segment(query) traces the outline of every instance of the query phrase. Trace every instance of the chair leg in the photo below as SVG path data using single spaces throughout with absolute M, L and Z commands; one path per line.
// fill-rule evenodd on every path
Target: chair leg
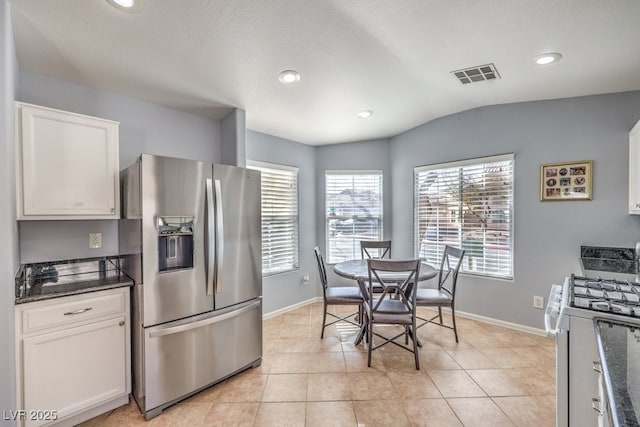
M 453 324 L 453 329 L 455 337 L 456 343 L 458 343 L 458 337 L 456 325 L 455 315 L 455 311 L 453 305 L 451 307 L 452 322 Z
M 321 339 L 323 339 L 325 326 L 326 324 L 327 309 L 327 305 L 325 301 L 324 305 L 323 316 L 322 328 L 321 335 Z
M 420 370 L 419 358 L 418 349 L 418 345 L 417 332 L 416 323 L 415 320 L 412 327 L 413 333 L 413 346 L 415 361 L 416 366 L 416 370 Z
M 366 322 L 364 326 L 364 331 L 365 341 L 368 345 L 369 341 L 369 337 L 368 333 L 369 329 L 368 317 L 367 316 L 363 314 L 364 321 Z
M 371 320 L 367 318 L 367 329 L 368 349 L 368 367 L 371 367 L 372 347 L 373 347 L 373 327 L 370 321 Z
M 443 324 L 442 311 L 442 309 L 439 305 L 438 307 L 439 321 L 441 325 Z

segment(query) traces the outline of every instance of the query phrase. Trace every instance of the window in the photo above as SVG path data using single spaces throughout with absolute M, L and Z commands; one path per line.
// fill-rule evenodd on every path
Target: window
M 415 243 L 416 255 L 433 265 L 439 265 L 445 245 L 452 245 L 466 250 L 462 271 L 473 274 L 511 279 L 513 274 L 513 154 L 506 155 L 416 168 L 414 186 Z
M 249 167 L 261 171 L 262 219 L 262 274 L 266 275 L 295 270 L 299 267 L 298 222 L 298 168 L 276 165 L 258 162 L 250 162 Z
M 383 177 L 381 171 L 326 171 L 326 209 L 327 263 L 336 263 L 346 260 L 361 258 L 360 245 L 360 240 L 381 240 L 383 235 L 383 202 L 382 193 Z

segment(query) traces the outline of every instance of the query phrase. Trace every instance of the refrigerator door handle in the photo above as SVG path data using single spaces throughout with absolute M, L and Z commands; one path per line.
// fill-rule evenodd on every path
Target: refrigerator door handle
M 213 295 L 214 266 L 215 264 L 215 253 L 212 251 L 215 239 L 215 229 L 214 224 L 215 218 L 214 214 L 213 191 L 213 186 L 212 179 L 206 179 L 206 192 L 207 224 L 207 231 L 206 229 L 207 238 L 206 249 L 207 249 L 206 272 L 206 295 Z
M 216 229 L 215 237 L 217 262 L 216 275 L 216 293 L 218 294 L 222 293 L 223 277 L 224 243 L 224 228 L 222 198 L 221 183 L 219 179 L 215 179 L 215 189 Z
M 258 300 L 250 304 L 237 310 L 233 311 L 217 316 L 182 325 L 156 330 L 149 333 L 149 337 L 152 338 L 175 334 L 215 324 L 231 318 L 239 316 L 253 309 L 261 304 L 261 300 Z

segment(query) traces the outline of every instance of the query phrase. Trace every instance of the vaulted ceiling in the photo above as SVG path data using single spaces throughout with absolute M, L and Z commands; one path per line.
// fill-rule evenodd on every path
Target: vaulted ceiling
M 640 89 L 640 0 L 187 0 L 146 0 L 136 12 L 120 11 L 105 0 L 12 0 L 12 15 L 18 61 L 21 67 L 79 84 L 218 119 L 235 107 L 246 110 L 248 128 L 311 145 L 335 143 L 389 137 L 438 117 L 486 105 L 580 96 Z M 494 64 L 500 77 L 464 85 L 450 72 L 483 64 Z M 562 60 L 545 66 L 535 64 L 533 57 L 546 52 L 560 52 Z M 280 71 L 294 69 L 302 75 L 299 82 L 285 86 L 277 80 Z M 374 111 L 368 120 L 356 117 L 360 110 Z

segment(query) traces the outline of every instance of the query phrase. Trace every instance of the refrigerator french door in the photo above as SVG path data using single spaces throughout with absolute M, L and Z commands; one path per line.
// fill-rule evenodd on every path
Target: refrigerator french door
M 214 308 L 217 310 L 234 305 L 242 301 L 247 301 L 261 294 L 261 279 L 262 275 L 261 256 L 261 210 L 260 175 L 258 171 L 218 164 L 213 166 L 213 179 L 206 184 L 212 189 L 207 194 L 212 192 L 215 212 L 208 214 L 211 220 L 217 219 L 217 229 L 210 226 L 209 231 L 215 235 L 215 256 L 217 260 L 215 278 L 210 283 L 215 282 L 214 297 Z M 239 282 L 242 286 L 234 286 Z
M 147 420 L 159 414 L 163 409 L 181 399 L 248 367 L 260 365 L 262 351 L 260 172 L 226 165 L 142 154 L 138 161 L 121 173 L 123 217 L 120 228 L 120 242 L 126 270 L 135 280 L 133 302 L 133 342 L 134 397 Z

